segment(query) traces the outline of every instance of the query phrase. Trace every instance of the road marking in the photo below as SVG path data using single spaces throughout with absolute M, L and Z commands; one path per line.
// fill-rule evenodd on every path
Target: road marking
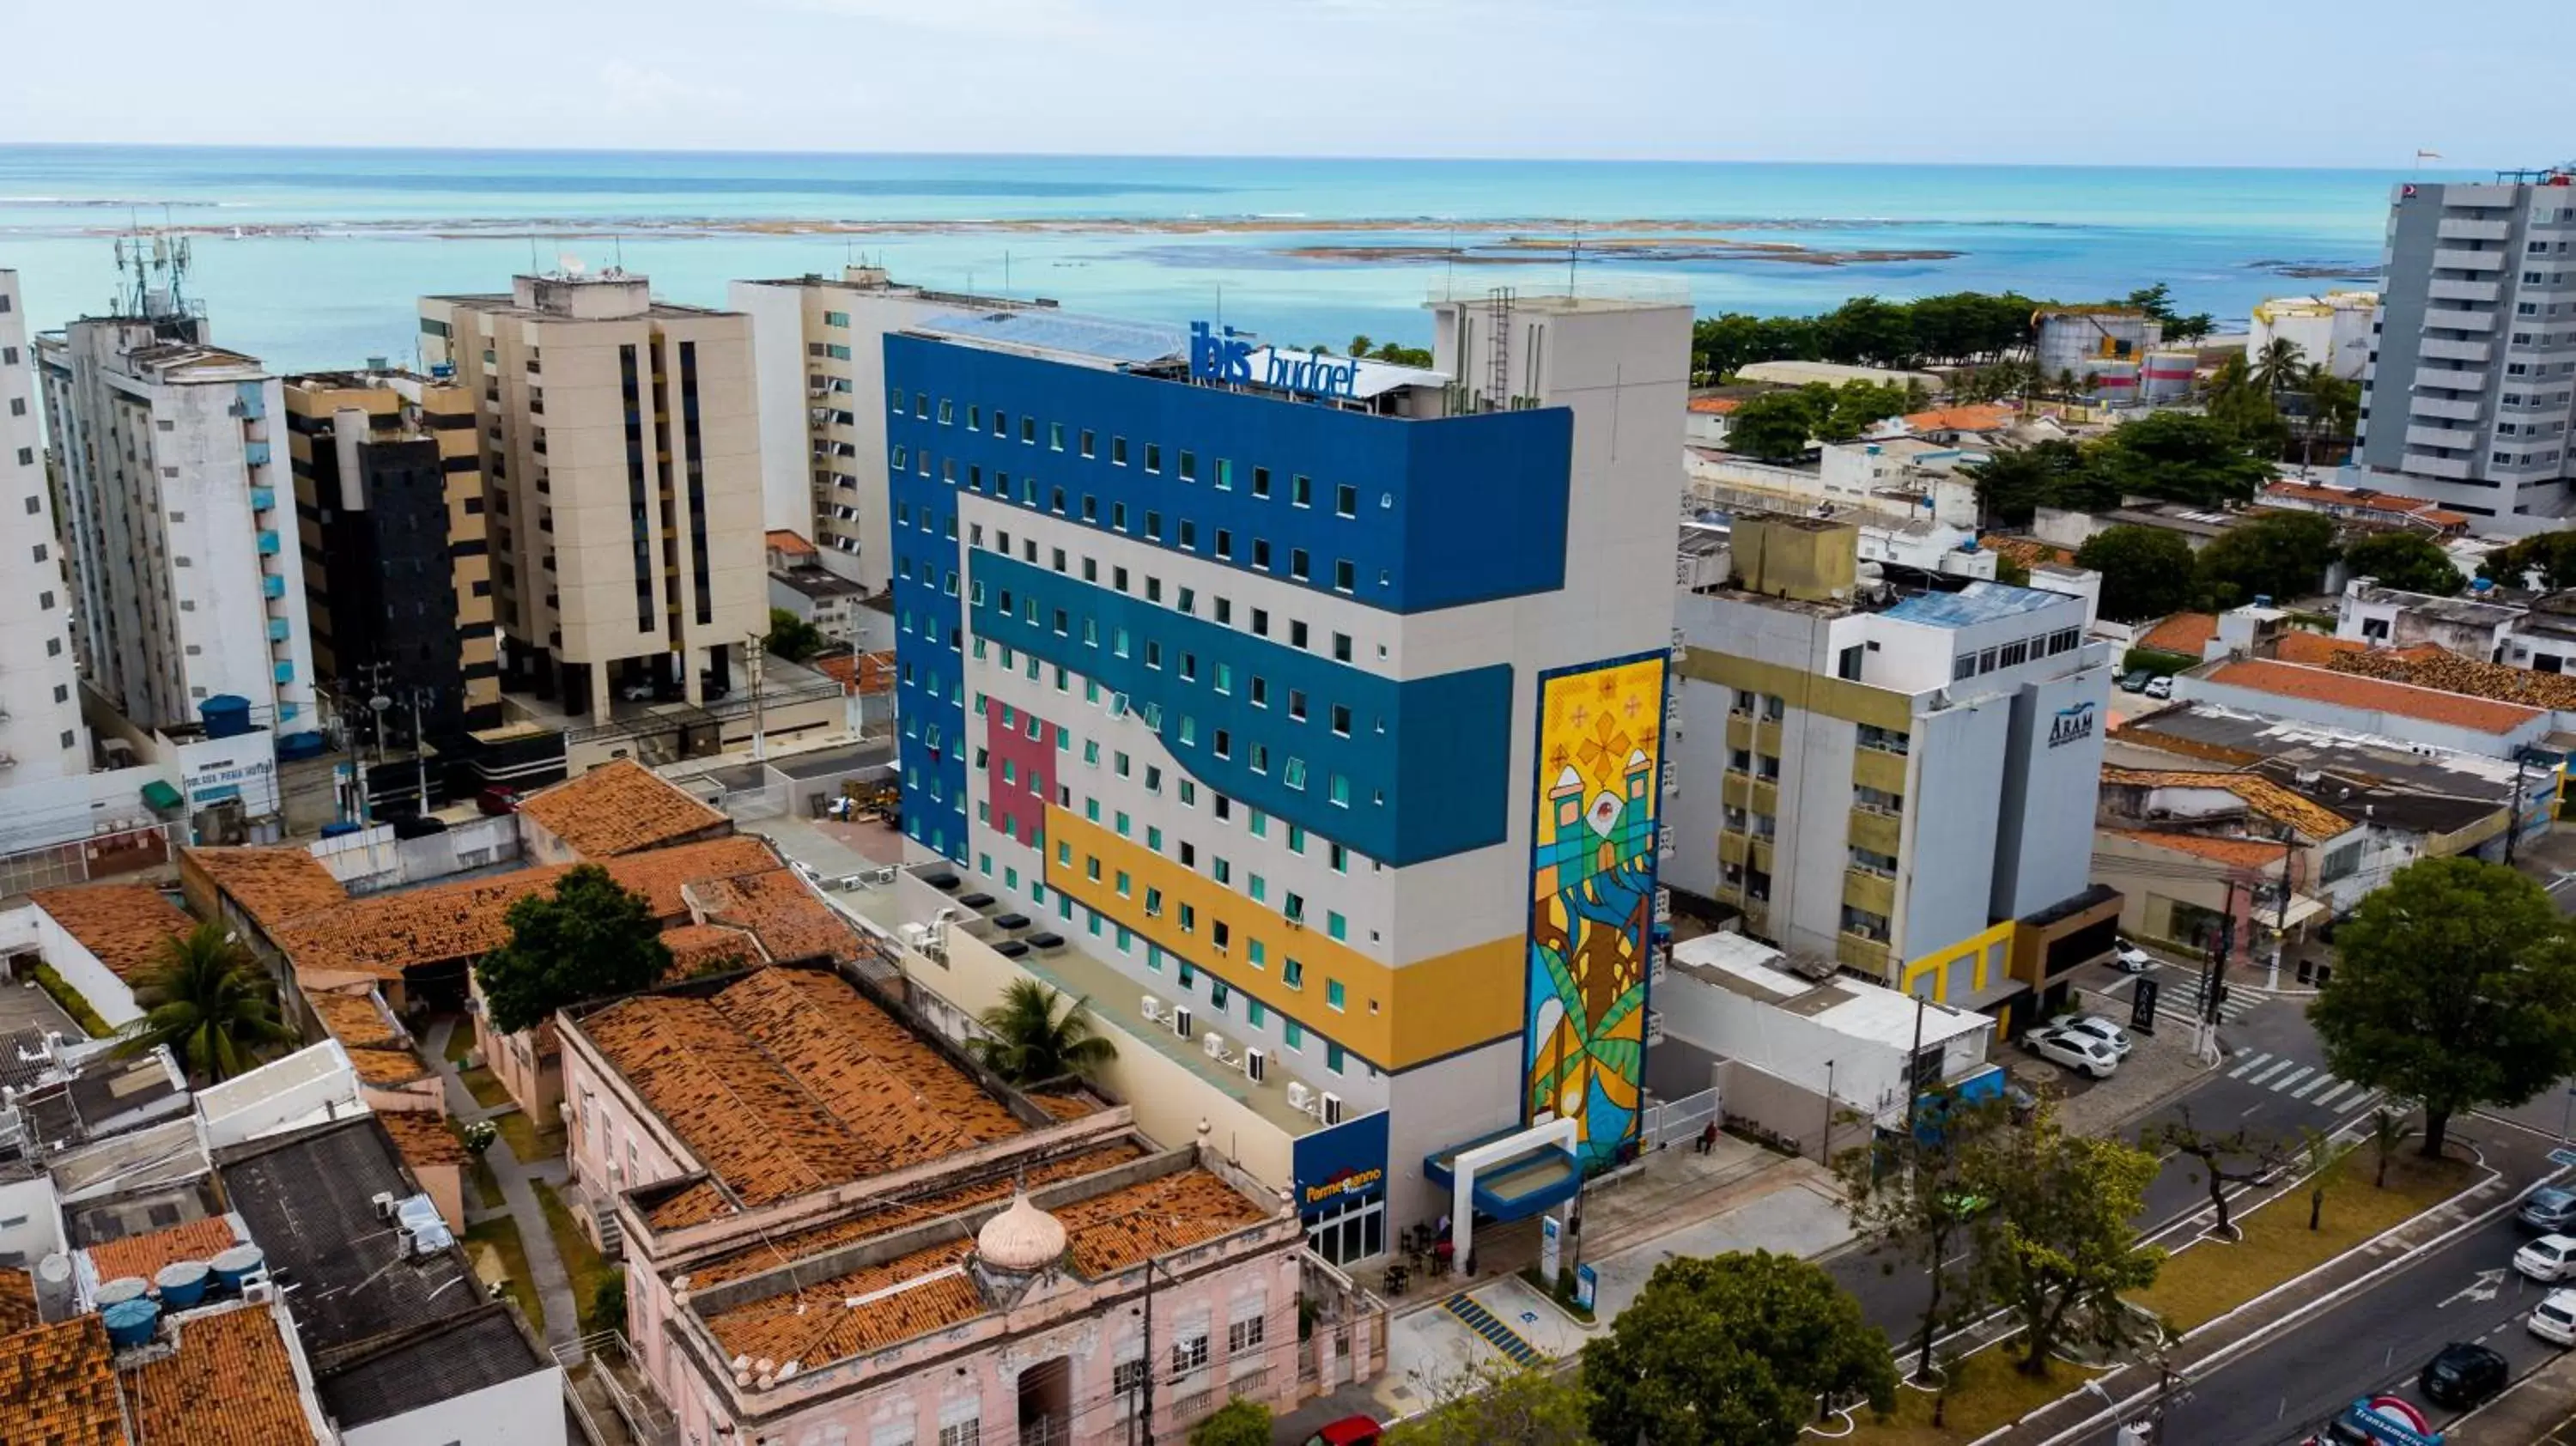
M 2328 1107 L 2338 1097 L 2355 1088 L 2354 1082 L 2340 1080 L 2335 1087 L 2316 1096 L 2313 1103 L 2320 1107 Z
M 2470 1285 L 2439 1302 L 2437 1309 L 2465 1299 L 2475 1303 L 2492 1302 L 2499 1293 L 2502 1281 L 2507 1272 L 2500 1268 L 2480 1270 Z
M 2267 1051 L 2256 1055 L 2251 1059 L 2245 1061 L 2229 1072 L 2228 1077 L 2232 1079 L 2244 1077 L 2247 1073 L 2275 1057 Z
M 2305 1099 L 2310 1092 L 2325 1084 L 2336 1081 L 2336 1077 L 2330 1074 L 2321 1073 L 2293 1092 L 2291 1098 L 2296 1099 Z
M 2346 1108 L 2358 1112 L 2367 1111 L 2381 1099 L 2381 1092 L 2372 1090 L 2347 1102 Z
M 2280 1060 L 2253 1077 L 2247 1082 L 2259 1085 L 2272 1076 L 2290 1067 L 2295 1062 L 2285 1058 Z
M 2316 1072 L 2316 1066 L 2304 1066 L 2270 1084 L 2269 1088 L 2276 1092 L 2284 1090 L 2306 1076 Z

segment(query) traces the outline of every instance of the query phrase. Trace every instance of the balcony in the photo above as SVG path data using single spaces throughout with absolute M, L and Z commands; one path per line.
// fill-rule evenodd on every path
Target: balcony
M 1729 712 L 1726 723 L 1726 746 L 1731 751 L 1751 751 L 1754 731 L 1752 714 L 1745 712 Z
M 1902 796 L 1909 791 L 1907 787 L 1908 757 L 1872 748 L 1858 748 L 1854 752 L 1852 778 L 1856 784 L 1872 788 L 1884 793 Z
M 1837 939 L 1837 958 L 1839 963 L 1862 973 L 1883 979 L 1889 977 L 1890 951 L 1885 943 L 1860 934 L 1844 932 Z
M 2494 345 L 2490 342 L 2435 339 L 2426 339 L 2419 343 L 2418 354 L 2424 358 L 2482 364 L 2488 362 L 2492 355 Z
M 1844 903 L 1867 913 L 1885 917 L 1893 917 L 1896 882 L 1892 877 L 1858 865 L 1849 865 L 1846 869 L 1842 899 Z
M 2493 303 L 2499 299 L 2501 290 L 2498 282 L 2435 279 L 2429 283 L 2428 297 L 2434 301 L 2477 302 Z
M 2419 425 L 2408 426 L 2404 440 L 2411 447 L 2450 449 L 2474 449 L 2477 445 L 2477 435 L 2474 431 L 2448 429 Z
M 2402 459 L 2401 470 L 2411 474 L 2453 480 L 2464 480 L 2471 474 L 2469 460 L 2460 458 L 2444 458 L 2416 452 L 2407 452 Z
M 2443 240 L 2501 242 L 2510 238 L 2511 222 L 2502 220 L 2442 219 L 2437 225 L 2437 238 Z
M 1740 830 L 1728 829 L 1721 831 L 1718 841 L 1718 854 L 1722 865 L 1741 866 L 1747 862 L 1750 852 L 1750 836 Z
M 262 530 L 256 534 L 256 549 L 261 556 L 275 556 L 280 550 L 280 534 L 274 530 Z
M 2417 396 L 2410 399 L 2409 411 L 2415 416 L 2469 422 L 2479 421 L 2483 409 L 2480 403 L 2472 400 L 2456 400 L 2423 396 Z
M 1775 719 L 1764 719 L 1756 723 L 1754 731 L 1754 747 L 1756 752 L 1774 758 L 1783 757 L 1783 721 Z
M 2440 269 L 2496 272 L 2502 270 L 2508 255 L 2502 251 L 2473 251 L 2445 248 L 2434 251 L 2433 265 Z
M 295 666 L 292 660 L 275 662 L 274 669 L 274 681 L 280 685 L 293 683 L 295 676 Z
M 1901 857 L 1902 820 L 1892 812 L 1856 804 L 1850 814 L 1847 827 L 1847 839 L 1851 846 L 1889 857 Z
M 283 598 L 285 589 L 283 578 L 273 575 L 264 575 L 262 579 L 262 593 L 267 598 L 273 600 Z
M 287 641 L 290 637 L 290 625 L 288 620 L 283 618 L 272 618 L 267 620 L 267 634 L 270 641 L 275 642 Z
M 275 489 L 268 487 L 253 487 L 249 489 L 250 500 L 255 512 L 271 510 L 276 506 Z
M 2482 393 L 2487 386 L 2488 373 L 2482 370 L 2434 368 L 2419 368 L 2412 383 L 2417 391 L 2430 389 L 2455 392 Z
M 2494 328 L 2495 314 L 2491 312 L 2451 309 L 2429 309 L 2424 313 L 2422 325 L 2427 328 L 2479 332 L 2491 332 Z

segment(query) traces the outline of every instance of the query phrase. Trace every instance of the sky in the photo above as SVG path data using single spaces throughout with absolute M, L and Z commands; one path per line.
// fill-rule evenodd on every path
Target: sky
M 562 148 L 2354 166 L 2402 169 L 2427 148 L 2457 167 L 2538 166 L 2576 157 L 2576 109 L 2531 58 L 2576 50 L 2576 5 L 2564 0 L 2478 0 L 2457 12 L 2393 0 L 1761 0 L 617 0 L 441 0 L 437 5 L 320 7 L 270 0 L 1 0 L 0 141 Z

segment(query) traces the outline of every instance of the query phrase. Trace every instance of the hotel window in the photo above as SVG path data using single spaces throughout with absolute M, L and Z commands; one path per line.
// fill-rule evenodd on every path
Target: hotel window
M 1349 851 L 1343 844 L 1331 844 L 1329 851 L 1329 867 L 1336 873 L 1348 873 Z
M 1304 920 L 1304 903 L 1303 896 L 1293 891 L 1285 893 L 1283 912 L 1284 917 L 1293 922 L 1302 924 Z
M 1335 704 L 1330 706 L 1330 729 L 1336 736 L 1349 737 L 1351 732 L 1351 713 L 1346 705 Z
M 1335 773 L 1330 776 L 1330 800 L 1334 805 L 1347 808 L 1350 804 L 1350 793 L 1349 782 L 1345 774 Z
M 1259 1000 L 1247 998 L 1247 1020 L 1249 1026 L 1258 1028 L 1266 1024 L 1268 1010 Z M 1257 942 L 1251 947 L 1258 948 Z
M 1256 873 L 1247 875 L 1248 896 L 1256 903 L 1266 902 L 1266 878 Z
M 1095 455 L 1096 434 L 1091 429 L 1083 429 L 1079 435 L 1079 455 L 1085 459 L 1093 459 Z
M 847 328 L 849 324 L 849 318 L 846 312 L 826 311 L 824 315 L 824 321 L 827 326 L 842 328 Z
M 1144 468 L 1148 473 L 1159 474 L 1161 470 L 1161 452 L 1159 444 L 1148 442 L 1144 449 Z
M 1293 581 L 1306 581 L 1310 579 L 1311 564 L 1308 550 L 1301 548 L 1292 548 L 1290 556 L 1289 573 Z
M 943 426 L 953 425 L 954 417 L 954 404 L 952 400 L 943 398 L 939 401 L 937 421 Z
M 1179 452 L 1177 458 L 1179 479 L 1185 482 L 1195 482 L 1197 474 L 1195 453 L 1185 449 Z
M 1258 939 L 1247 940 L 1247 960 L 1254 968 L 1264 968 L 1266 963 L 1266 944 Z M 1260 1017 L 1256 1014 L 1253 1022 L 1258 1023 Z
M 1051 451 L 1060 452 L 1064 451 L 1065 429 L 1061 422 L 1050 422 L 1048 426 L 1049 436 L 1049 447 Z
M 1291 1050 L 1302 1051 L 1304 1039 L 1304 1028 L 1294 1020 L 1283 1020 L 1282 1038 L 1284 1047 Z
M 1303 474 L 1292 476 L 1291 497 L 1292 506 L 1305 507 L 1311 505 L 1311 479 Z
M 1231 755 L 1229 731 L 1221 728 L 1214 730 L 1212 738 L 1212 751 L 1218 759 L 1229 759 Z
M 1161 793 L 1162 775 L 1159 766 L 1149 764 L 1145 770 L 1144 785 L 1149 793 L 1157 794 Z
M 1268 814 L 1256 808 L 1248 811 L 1248 832 L 1255 837 L 1266 837 L 1267 831 Z
M 1212 947 L 1221 955 L 1230 952 L 1230 925 L 1222 920 L 1212 921 Z M 1222 985 L 1219 985 L 1218 1005 L 1222 1006 Z
M 1233 555 L 1231 530 L 1220 528 L 1215 531 L 1214 555 L 1223 560 L 1232 560 Z
M 1336 500 L 1335 509 L 1336 515 L 1345 518 L 1356 518 L 1356 488 L 1348 484 L 1341 484 L 1336 486 Z
M 1291 823 L 1288 828 L 1287 845 L 1291 852 L 1300 855 L 1304 854 L 1306 843 L 1306 832 L 1303 826 Z
M 1162 913 L 1162 894 L 1160 890 L 1149 886 L 1146 891 L 1145 900 L 1146 913 L 1148 917 L 1159 917 Z
M 1337 632 L 1332 635 L 1332 655 L 1335 661 L 1347 663 L 1352 661 L 1352 640 L 1350 635 Z
M 1327 980 L 1326 999 L 1328 1006 L 1337 1011 L 1344 1010 L 1346 1002 L 1345 989 L 1341 981 Z
M 1292 756 L 1285 760 L 1283 771 L 1283 781 L 1288 788 L 1301 791 L 1306 787 L 1306 765 L 1304 760 Z
M 1113 465 L 1122 466 L 1127 465 L 1128 451 L 1127 439 L 1122 436 L 1113 436 L 1111 447 L 1111 460 Z
M 1037 440 L 1036 422 L 1033 417 L 1024 415 L 1021 420 L 1020 439 L 1024 445 L 1035 445 Z
M 1179 924 L 1182 932 L 1194 934 L 1196 918 L 1194 905 L 1184 902 L 1179 907 Z
M 1341 1045 L 1328 1042 L 1326 1046 L 1326 1067 L 1331 1073 L 1340 1074 L 1345 1071 L 1345 1053 Z
M 1091 882 L 1098 883 L 1102 877 L 1102 869 L 1100 861 L 1096 856 L 1086 856 L 1086 876 Z
M 1345 917 L 1338 912 L 1328 911 L 1327 920 L 1328 936 L 1337 941 L 1347 941 L 1347 925 Z
M 1251 490 L 1254 497 L 1266 499 L 1272 494 L 1269 468 L 1257 466 L 1253 468 Z
M 1303 979 L 1303 967 L 1301 962 L 1291 957 L 1284 961 L 1282 977 L 1283 984 L 1290 989 L 1302 989 Z M 1292 1048 L 1296 1046 L 1296 1039 L 1292 1037 L 1290 1041 Z
M 1257 743 L 1252 746 L 1250 757 L 1250 765 L 1253 772 L 1266 775 L 1268 771 L 1268 751 L 1266 745 Z
M 1336 590 L 1347 593 L 1353 591 L 1355 584 L 1355 571 L 1353 563 L 1347 559 L 1336 560 L 1333 585 Z
M 982 408 L 978 405 L 970 403 L 967 412 L 967 428 L 972 431 L 980 431 L 982 427 Z

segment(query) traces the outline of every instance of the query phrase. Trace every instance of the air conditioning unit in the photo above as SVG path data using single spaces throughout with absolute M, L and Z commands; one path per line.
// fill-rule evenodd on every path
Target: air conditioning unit
M 1162 1017 L 1162 1005 L 1157 997 L 1149 994 L 1143 996 L 1140 1003 L 1140 1012 L 1143 1018 L 1149 1022 L 1159 1022 Z
M 1287 1103 L 1291 1109 L 1302 1112 L 1308 1110 L 1312 1102 L 1313 1092 L 1306 1084 L 1292 1080 L 1286 1086 Z
M 241 1285 L 241 1298 L 248 1304 L 267 1304 L 275 1298 L 276 1287 L 265 1275 L 247 1279 Z
M 1339 1124 L 1342 1117 L 1342 1100 L 1338 1095 L 1331 1092 L 1325 1092 L 1320 1095 L 1321 1113 L 1320 1117 L 1327 1126 Z
M 1248 1079 L 1254 1083 L 1262 1083 L 1266 1078 L 1267 1052 L 1260 1047 L 1247 1047 L 1243 1055 L 1243 1066 Z
M 1176 1005 L 1171 1012 L 1170 1023 L 1176 1036 L 1185 1040 L 1192 1037 L 1193 1025 L 1193 1014 L 1191 1008 L 1185 1005 Z
M 1214 1031 L 1210 1031 L 1203 1038 L 1204 1053 L 1211 1059 L 1222 1059 L 1226 1052 L 1226 1043 L 1222 1035 Z
M 381 1221 L 394 1219 L 398 1199 L 392 1192 L 377 1192 L 371 1196 L 371 1204 L 375 1218 Z

